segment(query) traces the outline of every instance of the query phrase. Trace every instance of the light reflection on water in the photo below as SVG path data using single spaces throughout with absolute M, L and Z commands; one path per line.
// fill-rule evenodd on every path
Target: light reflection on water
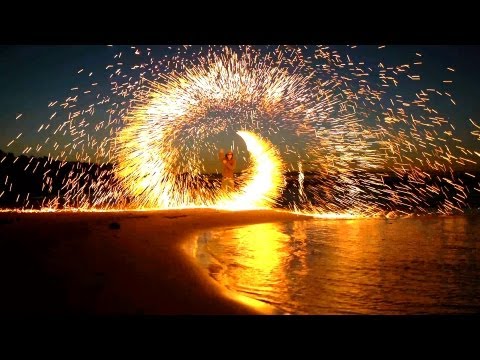
M 226 228 L 202 233 L 198 238 L 196 256 L 201 265 L 208 269 L 211 276 L 228 288 L 261 301 L 267 302 L 288 313 L 297 314 L 426 314 L 471 313 L 480 311 L 480 253 L 479 248 L 480 216 L 454 216 L 448 217 L 423 217 L 391 220 L 377 219 L 331 220 L 318 219 L 283 223 L 258 224 L 234 228 Z

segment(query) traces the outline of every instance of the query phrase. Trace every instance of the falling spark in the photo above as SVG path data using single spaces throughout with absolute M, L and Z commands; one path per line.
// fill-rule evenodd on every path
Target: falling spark
M 453 126 L 431 105 L 429 96 L 444 96 L 433 88 L 421 90 L 410 99 L 394 93 L 406 81 L 421 81 L 420 75 L 411 74 L 410 65 L 424 65 L 419 61 L 396 66 L 378 60 L 378 67 L 365 67 L 363 62 L 325 46 L 309 47 L 278 46 L 273 50 L 261 50 L 254 47 L 179 47 L 170 47 L 176 53 L 154 60 L 151 48 L 132 47 L 137 63 L 133 63 L 119 51 L 105 70 L 110 92 L 101 95 L 96 82 L 60 102 L 50 102 L 48 106 L 56 108 L 50 116 L 48 124 L 37 129 L 47 136 L 40 146 L 26 146 L 24 153 L 43 150 L 48 156 L 42 163 L 26 164 L 25 171 L 43 173 L 42 189 L 52 195 L 45 201 L 44 210 L 58 210 L 61 202 L 64 208 L 77 210 L 148 209 L 191 207 L 218 207 L 232 210 L 276 207 L 288 181 L 296 187 L 299 196 L 287 205 L 290 210 L 324 218 L 353 218 L 371 216 L 435 212 L 447 214 L 462 210 L 467 192 L 463 183 L 454 176 L 453 166 L 477 165 L 471 158 L 480 154 L 462 146 Z M 236 191 L 229 194 L 221 193 L 219 180 L 206 176 L 205 164 L 215 157 L 220 133 L 228 137 L 237 154 L 243 152 L 245 165 L 237 179 Z M 30 193 L 17 196 L 17 203 L 29 204 Z M 475 128 L 472 134 L 480 139 L 479 127 L 470 119 Z M 298 174 L 286 176 L 297 166 Z M 450 94 L 445 92 L 446 98 L 456 105 Z

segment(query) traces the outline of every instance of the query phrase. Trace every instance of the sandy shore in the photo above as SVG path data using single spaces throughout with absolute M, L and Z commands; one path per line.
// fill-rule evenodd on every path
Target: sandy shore
M 147 211 L 143 212 L 37 213 L 0 212 L 0 279 L 2 286 L 2 295 L 0 299 L 0 313 L 7 314 L 111 314 L 117 315 L 146 314 L 274 314 L 277 310 L 262 303 L 239 296 L 222 288 L 201 269 L 190 254 L 194 235 L 201 230 L 222 226 L 231 226 L 257 223 L 295 220 L 303 217 L 285 212 L 267 211 L 252 211 L 232 212 L 209 209 L 187 209 L 181 210 Z

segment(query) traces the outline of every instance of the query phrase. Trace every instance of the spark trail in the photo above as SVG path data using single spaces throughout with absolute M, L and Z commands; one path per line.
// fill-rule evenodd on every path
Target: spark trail
M 184 46 L 168 49 L 171 54 L 155 60 L 150 48 L 133 47 L 115 54 L 114 63 L 106 66 L 111 90 L 102 94 L 98 81 L 71 89 L 72 94 L 65 99 L 51 102 L 52 116 L 37 130 L 46 136 L 42 143 L 24 150 L 25 156 L 33 151 L 48 155 L 44 162 L 32 157 L 24 171 L 42 172 L 43 209 L 67 208 L 88 210 L 101 209 L 154 209 L 196 207 L 219 207 L 233 210 L 284 206 L 291 210 L 323 216 L 369 216 L 394 212 L 405 214 L 420 213 L 450 214 L 468 207 L 467 200 L 471 191 L 453 169 L 476 165 L 479 152 L 463 146 L 448 118 L 435 109 L 429 100 L 442 97 L 456 104 L 450 93 L 427 88 L 411 94 L 410 99 L 403 98 L 395 89 L 405 83 L 421 80 L 415 71 L 421 63 L 419 53 L 410 64 L 390 66 L 379 63 L 376 68 L 354 60 L 327 46 L 305 47 L 198 47 Z M 245 158 L 235 194 L 225 194 L 219 191 L 219 180 L 207 175 L 213 169 L 206 166 L 226 138 L 236 139 L 238 154 Z M 17 205 L 25 209 L 31 207 L 29 194 L 18 193 Z M 14 179 L 6 178 L 3 190 L 13 194 Z M 79 71 L 78 76 L 93 76 L 91 71 Z M 476 175 L 466 173 L 477 181 Z

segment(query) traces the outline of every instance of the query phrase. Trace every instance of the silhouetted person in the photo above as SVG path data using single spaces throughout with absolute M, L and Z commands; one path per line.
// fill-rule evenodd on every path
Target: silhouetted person
M 233 156 L 233 152 L 229 151 L 224 156 L 224 150 L 220 149 L 219 157 L 223 164 L 222 179 L 221 189 L 227 191 L 234 191 L 234 170 L 236 165 L 236 161 Z

